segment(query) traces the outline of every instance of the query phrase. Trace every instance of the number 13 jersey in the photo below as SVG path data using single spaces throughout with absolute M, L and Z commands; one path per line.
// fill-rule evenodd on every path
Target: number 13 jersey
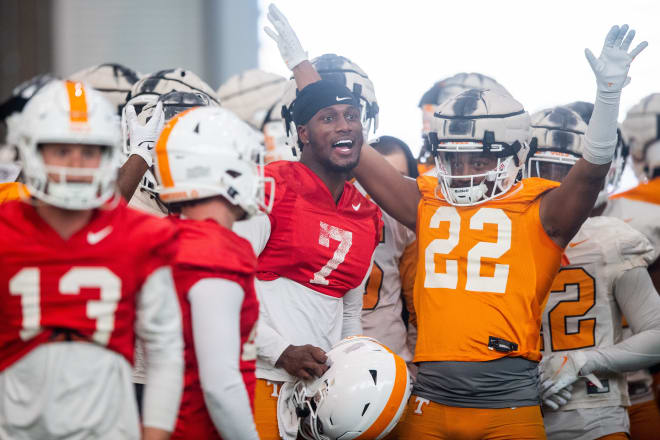
M 525 179 L 517 184 L 503 197 L 474 206 L 454 207 L 442 198 L 436 177 L 423 176 L 418 178 L 418 186 L 422 195 L 417 214 L 418 264 L 414 301 L 418 324 L 418 337 L 414 361 L 455 361 L 474 362 L 494 360 L 506 356 L 521 357 L 534 361 L 540 360 L 539 339 L 542 312 L 547 298 L 550 285 L 560 265 L 562 249 L 553 242 L 542 226 L 539 214 L 541 195 L 559 184 L 538 178 Z

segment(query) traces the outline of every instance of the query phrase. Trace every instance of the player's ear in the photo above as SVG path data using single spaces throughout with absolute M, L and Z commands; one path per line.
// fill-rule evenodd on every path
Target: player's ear
M 305 145 L 309 143 L 309 133 L 307 127 L 307 125 L 301 125 L 296 127 L 298 135 L 298 138 L 303 145 Z

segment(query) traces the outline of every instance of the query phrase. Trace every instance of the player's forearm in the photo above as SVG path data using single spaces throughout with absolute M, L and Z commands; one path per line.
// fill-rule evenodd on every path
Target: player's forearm
M 292 343 L 280 335 L 270 324 L 270 319 L 263 305 L 260 310 L 256 341 L 258 357 L 274 367 L 282 354 Z
M 644 267 L 640 266 L 626 271 L 616 280 L 615 291 L 616 300 L 635 335 L 610 347 L 598 348 L 593 350 L 589 360 L 583 369 L 583 373 L 596 372 L 610 372 L 621 373 L 645 368 L 660 362 L 660 299 Z
M 130 201 L 141 180 L 148 169 L 146 162 L 138 155 L 131 155 L 118 171 L 117 184 L 120 192 L 126 201 Z
M 169 440 L 171 436 L 171 432 L 156 428 L 148 427 L 142 427 L 142 440 Z
M 170 268 L 164 267 L 155 271 L 147 278 L 138 299 L 136 334 L 144 343 L 146 362 L 146 380 L 143 403 L 143 426 L 173 432 L 183 388 L 183 344 L 180 308 L 176 294 Z
M 321 80 L 320 76 L 312 64 L 307 59 L 293 68 L 293 72 L 296 83 L 297 88 L 299 91 L 303 89 L 310 84 Z
M 361 312 L 362 308 L 362 301 L 364 294 L 364 287 L 360 285 L 360 288 L 351 290 L 344 295 L 343 300 L 342 334 L 342 339 L 349 336 L 353 336 L 362 334 Z
M 415 232 L 417 213 L 417 209 L 421 196 L 415 180 L 405 177 L 391 165 L 387 161 L 383 156 L 370 146 L 365 144 L 362 148 L 359 165 L 354 170 L 355 176 L 373 200 L 393 218 Z
M 240 334 L 240 318 L 244 293 L 240 285 L 227 280 L 216 278 L 209 278 L 196 283 L 189 293 L 191 304 L 193 331 L 196 356 L 199 364 L 200 380 L 205 402 L 214 425 L 224 438 L 242 440 L 251 440 L 258 439 L 248 396 L 239 367 L 239 359 L 241 355 Z M 216 336 L 223 335 L 222 339 Z

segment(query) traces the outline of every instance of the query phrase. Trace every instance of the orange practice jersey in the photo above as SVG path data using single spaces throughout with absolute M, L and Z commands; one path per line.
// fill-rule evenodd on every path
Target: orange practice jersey
M 539 214 L 540 195 L 559 184 L 539 178 L 525 179 L 513 187 L 504 197 L 473 206 L 455 207 L 446 202 L 442 196 L 435 177 L 422 176 L 417 179 L 422 196 L 417 213 L 418 264 L 414 301 L 418 324 L 418 337 L 414 361 L 488 361 L 507 356 L 519 356 L 536 361 L 540 360 L 539 335 L 542 314 L 553 279 L 559 267 L 563 250 L 552 241 L 542 227 Z
M 0 203 L 8 202 L 8 201 L 20 199 L 29 196 L 29 193 L 26 187 L 22 183 L 16 182 L 8 182 L 6 183 L 0 183 Z
M 621 198 L 630 199 L 653 204 L 660 205 L 660 178 L 656 178 L 647 182 L 639 184 L 638 186 L 624 192 L 612 196 L 612 199 Z

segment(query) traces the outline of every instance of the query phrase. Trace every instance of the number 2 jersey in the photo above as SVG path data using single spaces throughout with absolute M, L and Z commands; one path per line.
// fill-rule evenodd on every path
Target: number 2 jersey
M 615 285 L 619 277 L 628 270 L 637 267 L 646 267 L 653 257 L 654 251 L 648 240 L 641 234 L 620 220 L 602 216 L 587 219 L 565 250 L 564 263 L 552 284 L 548 301 L 543 314 L 542 339 L 543 356 L 561 355 L 567 351 L 612 346 L 622 340 L 622 313 L 615 296 Z M 580 380 L 574 384 L 572 399 L 560 409 L 595 408 L 609 406 L 629 406 L 629 402 L 625 377 L 619 374 L 603 375 L 598 374 L 606 390 L 599 390 L 585 380 Z
M 301 162 L 278 161 L 265 166 L 265 174 L 275 180 L 275 197 L 272 211 L 266 216 L 256 216 L 247 221 L 235 223 L 234 230 L 251 243 L 258 257 L 257 290 L 261 306 L 257 340 L 257 377 L 269 380 L 284 381 L 293 379 L 283 370 L 273 366 L 287 345 L 313 344 L 327 351 L 344 336 L 361 333 L 360 316 L 364 283 L 371 267 L 372 256 L 380 237 L 381 217 L 379 208 L 367 199 L 350 183 L 345 183 L 341 197 L 337 204 L 322 180 Z M 352 322 L 356 327 L 347 330 L 345 322 Z
M 0 372 L 43 343 L 47 343 L 61 328 L 73 331 L 82 339 L 87 339 L 122 355 L 129 363 L 133 363 L 137 296 L 148 277 L 158 268 L 169 266 L 176 250 L 176 228 L 168 222 L 130 209 L 121 200 L 115 208 L 94 210 L 90 222 L 67 240 L 62 239 L 39 215 L 29 202 L 11 201 L 0 205 Z
M 185 366 L 184 389 L 176 427 L 172 439 L 216 439 L 220 438 L 207 410 L 202 390 L 193 336 L 191 306 L 188 294 L 191 289 L 198 281 L 209 278 L 220 278 L 232 281 L 241 286 L 244 296 L 240 317 L 240 339 L 241 353 L 239 366 L 251 405 L 254 398 L 256 353 L 251 345 L 259 310 L 259 306 L 254 288 L 254 274 L 258 263 L 249 243 L 232 232 L 211 220 L 201 221 L 172 219 L 180 231 L 179 248 L 173 264 L 173 275 L 181 305 L 183 326 Z M 218 353 L 218 356 L 229 356 L 231 353 Z M 224 294 L 219 290 L 218 295 Z
M 515 185 L 502 197 L 472 206 L 458 207 L 452 206 L 443 199 L 435 176 L 420 176 L 417 181 L 422 196 L 417 214 L 418 265 L 414 299 L 418 325 L 418 336 L 414 361 L 452 361 L 475 362 L 494 360 L 506 356 L 521 357 L 534 361 L 540 360 L 539 333 L 542 312 L 546 302 L 550 285 L 559 267 L 563 250 L 552 241 L 542 226 L 539 211 L 541 195 L 559 185 L 553 182 L 536 178 L 525 179 Z

